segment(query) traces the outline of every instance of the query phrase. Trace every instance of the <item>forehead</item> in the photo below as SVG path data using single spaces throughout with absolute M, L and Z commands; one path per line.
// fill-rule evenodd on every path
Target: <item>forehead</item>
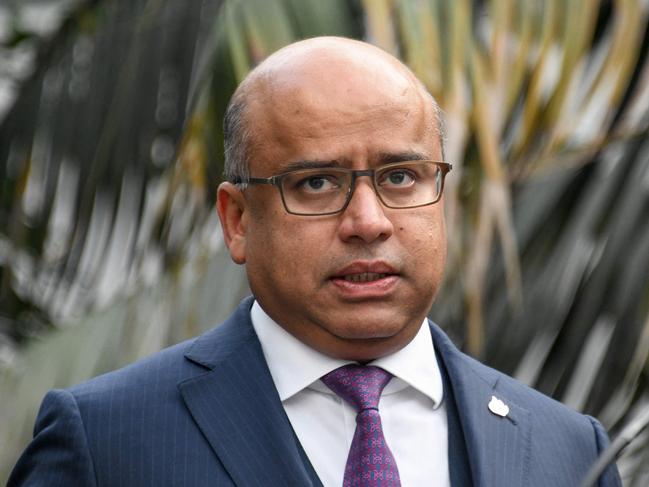
M 395 60 L 376 56 L 368 58 L 338 52 L 320 51 L 305 59 L 283 59 L 261 75 L 250 92 L 247 119 L 252 135 L 250 151 L 251 170 L 264 169 L 272 171 L 297 160 L 330 160 L 349 161 L 350 165 L 370 165 L 376 163 L 380 156 L 392 153 L 415 153 L 431 159 L 438 159 L 440 150 L 432 99 L 426 94 L 412 74 Z

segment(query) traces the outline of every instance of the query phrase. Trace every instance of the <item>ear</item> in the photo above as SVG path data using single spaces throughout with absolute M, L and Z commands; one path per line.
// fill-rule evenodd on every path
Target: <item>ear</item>
M 228 182 L 224 182 L 219 185 L 217 192 L 217 210 L 220 220 L 225 243 L 229 250 L 233 261 L 238 264 L 244 264 L 246 261 L 245 255 L 247 222 L 248 216 L 246 202 L 243 193 L 234 185 Z

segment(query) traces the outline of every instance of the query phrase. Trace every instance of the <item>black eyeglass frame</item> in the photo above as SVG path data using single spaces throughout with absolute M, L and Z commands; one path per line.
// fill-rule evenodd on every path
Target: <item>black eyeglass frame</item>
M 385 207 L 393 209 L 410 209 L 433 205 L 440 200 L 443 192 L 446 175 L 452 170 L 452 164 L 440 161 L 426 160 L 413 160 L 411 161 L 402 161 L 383 165 L 377 168 L 370 169 L 356 170 L 341 167 L 327 168 L 313 168 L 325 170 L 333 169 L 351 174 L 351 179 L 344 204 L 339 210 L 322 213 L 310 213 L 296 212 L 289 210 L 285 198 L 282 187 L 282 182 L 283 178 L 296 172 L 305 170 L 309 168 L 288 171 L 266 178 L 259 178 L 253 177 L 245 178 L 239 177 L 234 180 L 232 184 L 269 185 L 276 186 L 279 191 L 284 208 L 287 213 L 300 216 L 325 216 L 338 214 L 344 212 L 352 198 L 355 188 L 357 178 L 364 176 L 371 177 L 374 191 L 378 198 Z M 408 163 L 429 163 L 437 166 L 441 172 L 441 183 L 439 193 L 436 199 L 431 202 L 410 206 L 391 206 L 385 202 L 377 188 L 377 184 L 375 175 L 377 171 L 381 171 L 388 170 L 392 167 L 398 167 Z

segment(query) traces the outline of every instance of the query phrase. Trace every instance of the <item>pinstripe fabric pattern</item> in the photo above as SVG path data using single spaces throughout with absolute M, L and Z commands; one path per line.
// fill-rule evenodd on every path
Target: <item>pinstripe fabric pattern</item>
M 454 487 L 469 487 L 473 485 L 471 474 L 471 470 L 464 435 L 460 421 L 457 407 L 448 376 L 444 362 L 441 360 L 438 349 L 436 351 L 439 369 L 442 375 L 444 395 L 444 401 L 447 413 L 448 451 L 450 485 Z
M 501 486 L 556 487 L 573 487 L 579 484 L 598 455 L 609 442 L 601 425 L 590 418 L 584 416 L 496 371 L 487 367 L 459 352 L 444 333 L 436 325 L 430 324 L 433 340 L 446 369 L 465 439 L 475 487 Z M 509 414 L 505 417 L 498 416 L 490 412 L 487 406 L 492 394 L 509 406 Z M 611 466 L 600 481 L 600 486 L 613 487 L 622 486 L 615 466 Z
M 253 301 L 247 298 L 224 324 L 194 340 L 177 345 L 130 366 L 66 390 L 52 391 L 45 397 L 35 427 L 35 437 L 19 461 L 8 482 L 8 487 L 29 486 L 65 487 L 74 486 L 128 487 L 201 486 L 316 486 L 321 485 L 296 438 L 279 399 L 248 314 Z M 430 326 L 438 356 L 445 366 L 461 426 L 474 482 L 477 487 L 575 486 L 607 442 L 606 434 L 594 420 L 578 414 L 459 353 L 438 327 Z M 506 419 L 490 413 L 486 405 L 493 394 L 511 408 Z M 608 469 L 599 486 L 621 486 L 615 469 Z
M 303 462 L 301 449 L 281 405 L 249 319 L 250 301 L 246 301 L 226 323 L 197 339 L 178 345 L 123 369 L 100 377 L 66 391 L 52 391 L 44 400 L 35 430 L 35 438 L 17 465 L 9 481 L 9 487 L 24 486 L 70 487 L 75 486 L 155 487 L 166 486 L 321 486 L 310 464 Z

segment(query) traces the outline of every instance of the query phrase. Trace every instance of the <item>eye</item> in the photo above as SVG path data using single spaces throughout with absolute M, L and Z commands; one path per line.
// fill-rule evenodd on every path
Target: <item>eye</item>
M 397 188 L 402 187 L 408 187 L 415 183 L 417 179 L 416 174 L 412 171 L 405 168 L 395 168 L 380 174 L 378 182 L 381 186 Z
M 311 193 L 321 193 L 335 190 L 339 188 L 340 184 L 338 178 L 334 175 L 322 174 L 318 174 L 302 178 L 295 183 L 295 188 L 300 191 Z

